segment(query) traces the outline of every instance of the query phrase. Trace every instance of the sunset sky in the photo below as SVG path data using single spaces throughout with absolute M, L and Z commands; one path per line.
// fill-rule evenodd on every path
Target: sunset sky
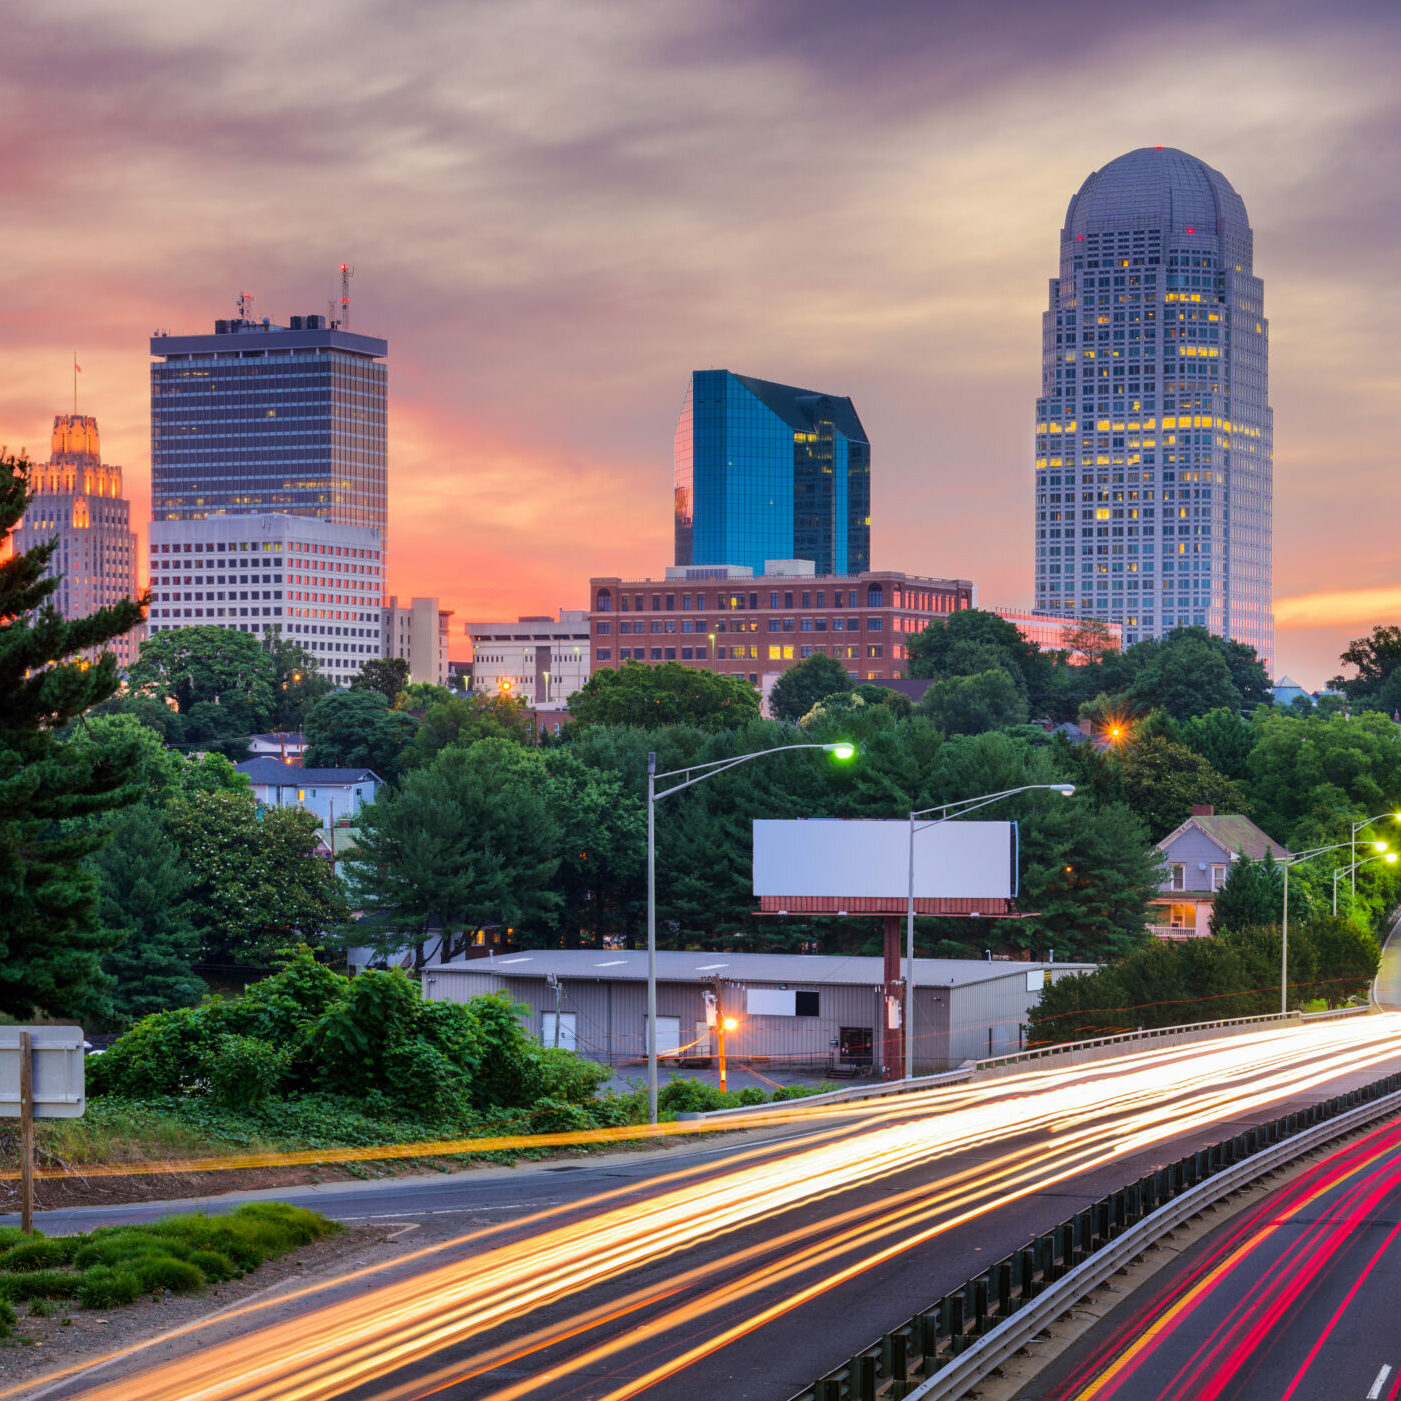
M 46 456 L 52 415 L 70 408 L 72 352 L 81 355 L 80 410 L 99 416 L 105 459 L 122 464 L 141 529 L 149 515 L 148 335 L 208 331 L 249 290 L 257 317 L 324 312 L 340 261 L 354 265 L 352 328 L 390 339 L 390 588 L 399 595 L 436 594 L 455 611 L 453 655 L 466 656 L 460 623 L 583 606 L 590 573 L 658 574 L 671 559 L 671 436 L 689 370 L 715 366 L 853 397 L 871 438 L 874 565 L 975 580 L 982 603 L 1030 603 L 1034 402 L 1039 388 L 1040 326 L 1067 201 L 1090 170 L 1139 145 L 1181 146 L 1222 171 L 1246 200 L 1271 329 L 1270 397 L 1275 411 L 1276 670 L 1314 687 L 1331 675 L 1345 640 L 1398 615 L 1398 253 L 1401 225 L 1401 6 L 1390 4 L 963 4 L 814 0 L 489 0 L 203 4 L 0 0 L 0 442 Z

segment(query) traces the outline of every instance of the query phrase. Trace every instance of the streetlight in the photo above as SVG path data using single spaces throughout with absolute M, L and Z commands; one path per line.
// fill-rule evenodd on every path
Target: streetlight
M 786 745 L 657 774 L 655 752 L 648 754 L 647 831 L 647 948 L 648 952 L 647 1003 L 648 1116 L 650 1125 L 658 1122 L 658 1091 L 656 978 L 655 806 L 658 801 L 746 762 L 778 753 L 796 750 L 820 750 L 832 754 L 840 760 L 849 760 L 856 754 L 856 746 L 849 741 Z M 684 780 L 660 791 L 656 790 L 656 780 L 680 777 Z
M 738 1025 L 737 1019 L 731 1016 L 722 1015 L 717 1018 L 718 1046 L 719 1086 L 721 1094 L 727 1093 L 727 1075 L 725 1041 L 725 1033 L 736 1029 Z
M 1351 825 L 1351 854 L 1353 874 L 1351 881 L 1351 896 L 1355 899 L 1355 869 L 1357 864 L 1356 847 L 1357 832 L 1372 822 L 1392 818 L 1401 822 L 1401 812 L 1387 812 L 1365 819 L 1354 821 Z
M 1288 857 L 1280 863 L 1283 868 L 1281 983 L 1281 1016 L 1287 1015 L 1287 934 L 1289 871 L 1292 865 L 1326 853 L 1355 845 L 1355 835 L 1353 840 L 1312 849 Z M 1373 842 L 1374 848 L 1379 852 L 1386 852 L 1387 842 Z
M 1346 868 L 1339 868 L 1333 872 L 1332 914 L 1336 918 L 1338 911 L 1338 903 L 1337 896 L 1339 879 L 1346 874 L 1350 874 L 1352 878 L 1352 889 L 1355 897 L 1355 871 L 1360 866 L 1380 860 L 1393 865 L 1398 859 L 1397 853 L 1388 853 L 1366 858 L 1354 862 Z
M 1068 798 L 1076 792 L 1074 784 L 1027 784 L 1013 789 L 909 812 L 907 931 L 906 969 L 904 1007 L 905 1079 L 913 1079 L 913 1013 L 915 912 L 914 905 L 914 837 L 917 830 L 924 830 L 963 816 L 978 808 L 1027 791 L 1040 790 L 1055 791 Z M 940 812 L 946 815 L 916 827 L 916 819 L 931 812 Z

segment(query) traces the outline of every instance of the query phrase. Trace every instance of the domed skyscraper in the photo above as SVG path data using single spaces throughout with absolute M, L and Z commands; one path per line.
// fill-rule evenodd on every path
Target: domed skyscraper
M 1059 616 L 1099 618 L 1122 624 L 1125 645 L 1193 624 L 1252 646 L 1272 668 L 1272 414 L 1267 397 L 1268 337 L 1261 281 L 1253 273 L 1253 238 L 1244 203 L 1223 175 L 1182 150 L 1158 147 L 1130 151 L 1089 176 L 1070 202 L 1060 238 L 1060 263 L 1043 323 L 1043 381 L 1037 416 L 1036 509 L 1036 608 Z

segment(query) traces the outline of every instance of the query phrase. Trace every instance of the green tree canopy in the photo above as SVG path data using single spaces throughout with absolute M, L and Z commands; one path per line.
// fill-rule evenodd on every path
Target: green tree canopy
M 930 718 L 945 734 L 975 734 L 1022 724 L 1028 719 L 1027 701 L 1017 679 L 1006 668 L 998 668 L 970 675 L 952 675 L 933 683 L 919 701 L 918 711 Z
M 402 760 L 406 767 L 420 767 L 430 762 L 437 753 L 448 747 L 466 747 L 481 739 L 498 738 L 526 744 L 531 738 L 530 720 L 524 704 L 508 696 L 451 696 L 429 706 Z
M 908 639 L 908 676 L 919 678 L 941 678 L 982 673 L 996 667 L 1007 671 L 1034 710 L 1040 715 L 1053 687 L 1053 659 L 1023 637 L 1015 625 L 996 614 L 976 609 L 955 611 L 946 621 L 932 623 Z
M 213 625 L 163 630 L 142 643 L 138 660 L 130 668 L 129 683 L 132 691 L 174 701 L 181 713 L 188 716 L 198 706 L 217 707 L 216 714 L 222 717 L 220 737 L 258 732 L 274 712 L 274 687 L 279 684 L 273 659 L 253 635 Z
M 307 710 L 303 730 L 306 746 L 302 761 L 307 768 L 370 768 L 383 779 L 391 782 L 398 774 L 405 748 L 413 739 L 419 723 L 407 713 L 392 711 L 388 699 L 378 690 L 363 688 L 329 693 Z
M 409 662 L 402 658 L 376 658 L 365 662 L 358 673 L 351 677 L 348 687 L 353 691 L 372 691 L 382 695 L 388 704 L 392 705 L 409 684 Z
M 273 708 L 269 723 L 274 731 L 297 731 L 301 729 L 306 710 L 319 699 L 335 688 L 334 681 L 320 671 L 316 655 L 299 643 L 285 638 L 279 630 L 266 633 L 262 646 L 273 665 Z
M 468 932 L 484 925 L 528 929 L 538 942 L 551 943 L 556 919 L 565 899 L 555 883 L 561 862 L 561 828 L 550 800 L 550 779 L 542 751 L 491 738 L 465 748 L 447 747 L 427 766 L 408 773 L 397 792 L 383 792 L 361 812 L 357 846 L 341 865 L 354 904 L 365 912 L 354 937 L 385 951 L 414 944 L 420 965 L 428 954 L 446 959 L 462 951 Z
M 1220 707 L 1239 710 L 1243 698 L 1232 679 L 1226 660 L 1210 640 L 1190 636 L 1169 639 L 1138 673 L 1127 693 L 1137 708 L 1144 710 L 1160 707 L 1177 720 L 1185 720 Z
M 1245 812 L 1249 805 L 1240 787 L 1215 770 L 1198 752 L 1165 738 L 1152 734 L 1131 739 L 1118 754 L 1126 802 L 1144 822 L 1151 839 L 1157 841 L 1186 820 L 1193 805 L 1210 804 L 1223 813 Z
M 1401 667 L 1401 627 L 1393 625 L 1378 625 L 1365 637 L 1354 639 L 1342 653 L 1339 659 L 1343 665 L 1354 669 L 1355 675 L 1349 677 L 1339 674 L 1330 680 L 1329 686 L 1345 693 L 1350 701 L 1361 704 L 1375 703 L 1386 685 Z M 1393 708 L 1390 704 L 1380 707 L 1389 712 Z
M 411 682 L 392 700 L 396 709 L 418 712 L 425 712 L 437 703 L 448 701 L 453 698 L 453 693 L 448 687 L 426 682 Z
M 1232 863 L 1225 881 L 1215 895 L 1210 922 L 1211 931 L 1215 935 L 1233 929 L 1279 924 L 1282 917 L 1283 869 L 1268 850 L 1262 859 L 1255 860 L 1241 852 Z
M 759 715 L 759 694 L 747 680 L 673 662 L 654 665 L 627 661 L 619 668 L 595 671 L 582 688 L 571 696 L 568 707 L 578 725 L 623 724 L 649 729 L 688 723 L 707 730 L 740 728 Z
M 115 693 L 118 682 L 115 656 L 105 650 L 92 665 L 82 659 L 140 623 L 142 604 L 130 600 L 66 622 L 51 603 L 59 578 L 46 576 L 57 546 L 51 542 L 0 561 L 0 912 L 0 1012 L 25 1020 L 38 1016 L 102 1018 L 107 1012 L 107 981 L 99 962 L 115 940 L 96 920 L 98 881 L 87 859 L 102 846 L 107 830 L 96 818 L 132 804 L 140 795 L 140 753 L 135 742 L 103 749 L 77 746 L 59 737 L 74 721 Z M 0 546 L 8 540 L 28 504 L 28 462 L 0 453 Z
M 851 691 L 853 682 L 840 662 L 823 654 L 816 653 L 800 661 L 778 678 L 769 695 L 769 711 L 776 719 L 792 722 L 800 720 L 816 704 L 828 696 Z
M 1233 780 L 1247 779 L 1249 755 L 1255 740 L 1255 734 L 1250 724 L 1235 710 L 1221 707 L 1191 718 L 1179 727 L 1177 735 L 1181 742 L 1201 755 L 1218 772 Z

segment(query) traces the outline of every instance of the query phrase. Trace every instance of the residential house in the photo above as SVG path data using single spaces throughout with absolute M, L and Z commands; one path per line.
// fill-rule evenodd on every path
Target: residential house
M 331 827 L 345 819 L 354 820 L 365 803 L 373 802 L 382 780 L 371 770 L 364 768 L 327 769 L 307 769 L 269 757 L 258 757 L 239 763 L 236 769 L 248 776 L 257 800 L 271 806 L 297 806 L 315 814 L 323 827 Z
M 1285 859 L 1289 852 L 1241 814 L 1215 814 L 1212 805 L 1197 805 L 1184 823 L 1157 843 L 1167 867 L 1159 895 L 1154 901 L 1159 920 L 1150 929 L 1159 938 L 1177 939 L 1208 936 L 1215 893 L 1224 884 L 1231 865 L 1243 854 L 1258 861 L 1268 852 L 1277 860 Z

